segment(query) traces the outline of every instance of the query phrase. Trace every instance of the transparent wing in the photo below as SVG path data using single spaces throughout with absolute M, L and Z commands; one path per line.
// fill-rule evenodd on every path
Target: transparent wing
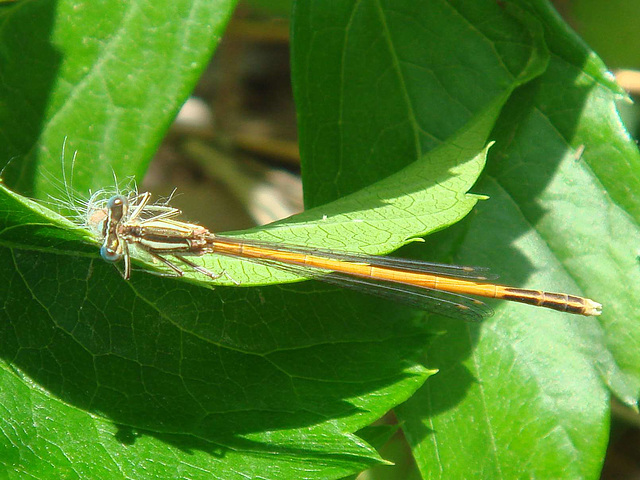
M 423 310 L 453 318 L 476 322 L 493 314 L 492 309 L 482 301 L 459 294 L 435 290 L 429 288 L 379 280 L 352 276 L 347 274 L 293 264 L 287 264 L 273 260 L 253 258 L 239 258 L 242 260 L 271 267 L 294 274 L 300 277 L 316 280 L 387 299 Z M 355 258 L 348 255 L 344 255 L 348 258 Z
M 348 253 L 326 249 L 283 244 L 281 245 L 272 243 L 228 237 L 222 237 L 215 235 L 216 239 L 233 243 L 240 243 L 253 246 L 311 255 L 324 256 L 345 262 L 369 264 L 373 266 L 383 266 L 409 270 L 419 272 L 481 281 L 494 279 L 498 277 L 485 267 L 453 265 L 387 256 L 381 256 L 362 254 Z

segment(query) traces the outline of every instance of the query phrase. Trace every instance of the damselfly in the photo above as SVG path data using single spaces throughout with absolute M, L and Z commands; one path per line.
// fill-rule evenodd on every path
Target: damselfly
M 90 200 L 85 222 L 102 242 L 101 257 L 108 262 L 124 261 L 124 279 L 131 277 L 131 248 L 139 248 L 164 265 L 177 277 L 185 274 L 178 264 L 183 264 L 205 276 L 216 279 L 225 273 L 213 272 L 193 262 L 187 257 L 211 254 L 221 254 L 286 270 L 302 277 L 311 278 L 380 295 L 428 310 L 454 317 L 477 320 L 491 314 L 491 309 L 482 302 L 466 295 L 471 295 L 519 302 L 587 316 L 600 315 L 602 306 L 593 300 L 573 295 L 510 287 L 491 283 L 486 269 L 425 262 L 391 257 L 354 254 L 297 246 L 257 242 L 215 235 L 203 226 L 175 220 L 181 212 L 165 203 L 150 204 L 151 194 L 134 192 L 128 195 L 118 194 L 101 201 Z

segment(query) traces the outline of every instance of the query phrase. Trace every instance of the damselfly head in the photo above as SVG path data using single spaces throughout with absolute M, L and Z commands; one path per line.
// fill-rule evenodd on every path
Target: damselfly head
M 90 201 L 85 216 L 84 224 L 99 240 L 103 240 L 107 235 L 107 231 L 109 227 L 109 222 L 119 222 L 127 216 L 129 202 L 126 196 L 120 194 L 109 197 L 106 201 L 102 200 L 98 202 Z
M 120 231 L 121 223 L 127 220 L 129 200 L 123 195 L 119 194 L 113 196 L 107 200 L 105 209 L 101 209 L 93 214 L 94 220 L 104 216 L 93 228 L 103 241 L 100 253 L 103 259 L 110 262 L 118 262 L 125 254 L 126 248 L 125 241 L 120 235 Z

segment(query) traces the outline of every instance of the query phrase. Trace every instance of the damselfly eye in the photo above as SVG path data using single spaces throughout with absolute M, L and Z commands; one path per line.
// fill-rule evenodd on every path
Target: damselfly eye
M 110 198 L 107 202 L 107 210 L 109 210 L 112 223 L 113 222 L 120 222 L 126 214 L 128 207 L 128 201 L 126 197 L 122 195 L 117 195 Z
M 126 197 L 122 195 L 115 195 L 108 200 L 107 204 L 107 208 L 110 209 L 116 207 L 120 207 L 122 206 L 127 207 L 128 205 L 128 201 Z
M 102 258 L 106 261 L 111 262 L 116 262 L 120 260 L 123 256 L 122 250 L 118 248 L 114 250 L 110 247 L 103 245 L 100 250 L 100 254 Z

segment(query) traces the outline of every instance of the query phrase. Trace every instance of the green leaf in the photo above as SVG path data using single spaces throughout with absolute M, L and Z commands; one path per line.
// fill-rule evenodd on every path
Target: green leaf
M 249 477 L 276 478 L 326 478 L 330 475 L 338 476 L 360 462 L 361 468 L 376 461 L 377 455 L 365 445 L 356 438 L 340 435 L 340 432 L 322 433 L 309 430 L 304 435 L 289 431 L 273 432 L 266 443 L 247 433 L 244 441 L 237 439 L 231 445 L 208 441 L 195 435 L 156 431 L 147 431 L 126 425 L 118 425 L 109 420 L 64 402 L 35 384 L 21 374 L 4 366 L 0 374 L 3 388 L 0 396 L 4 413 L 2 422 L 3 432 L 2 465 L 8 478 L 157 478 L 211 478 L 240 479 Z M 307 471 L 310 463 L 324 463 L 324 468 L 320 476 Z M 44 370 L 58 365 L 43 363 Z
M 49 211 L 1 187 L 0 270 L 5 282 L 1 298 L 6 318 L 1 325 L 3 368 L 0 402 L 10 415 L 4 416 L 3 432 L 16 432 L 16 425 L 30 425 L 23 435 L 6 434 L 3 458 L 21 458 L 16 471 L 46 471 L 50 462 L 40 462 L 51 443 L 60 453 L 51 463 L 82 478 L 102 476 L 85 470 L 84 462 L 106 465 L 103 472 L 126 472 L 130 476 L 153 478 L 155 469 L 145 469 L 146 458 L 166 458 L 166 468 L 178 475 L 185 461 L 194 466 L 189 475 L 205 477 L 213 472 L 225 478 L 260 475 L 297 478 L 308 465 L 319 465 L 316 475 L 308 472 L 309 478 L 339 477 L 382 461 L 373 449 L 349 433 L 363 427 L 412 394 L 431 373 L 413 361 L 428 338 L 423 329 L 413 326 L 391 305 L 379 304 L 374 311 L 369 300 L 309 283 L 285 288 L 276 286 L 259 289 L 210 288 L 176 279 L 139 274 L 125 283 L 114 268 L 98 258 L 95 247 L 82 242 L 83 230 L 47 216 Z M 70 432 L 60 439 L 60 431 Z
M 492 11 L 470 7 L 469 19 L 447 2 L 424 3 L 420 2 L 325 2 L 321 5 L 306 1 L 295 4 L 293 32 L 293 76 L 298 112 L 306 206 L 316 206 L 360 189 L 399 170 L 445 142 L 484 115 L 475 140 L 478 148 L 486 143 L 499 109 L 515 87 L 540 73 L 545 68 L 546 56 L 535 48 L 527 30 L 504 15 L 497 5 Z M 490 25 L 497 38 L 486 37 L 482 32 L 468 26 L 474 16 Z M 457 94 L 458 98 L 451 98 L 452 90 Z
M 507 284 L 587 295 L 604 303 L 604 315 L 598 319 L 578 318 L 518 305 L 496 305 L 496 316 L 481 326 L 433 321 L 433 330 L 447 332 L 428 349 L 428 365 L 439 370 L 414 397 L 397 411 L 424 478 L 519 477 L 523 473 L 546 478 L 595 478 L 601 465 L 608 435 L 608 396 L 604 383 L 629 405 L 638 399 L 638 338 L 636 242 L 638 152 L 620 124 L 613 103 L 620 92 L 599 62 L 554 14 L 546 2 L 446 2 L 384 1 L 378 2 L 297 2 L 294 18 L 294 85 L 298 103 L 307 203 L 313 206 L 357 189 L 387 175 L 440 144 L 495 99 L 513 93 L 488 138 L 498 141 L 490 156 L 489 174 L 473 191 L 491 196 L 460 224 L 404 251 L 410 255 L 492 267 Z M 583 159 L 575 156 L 584 145 Z
M 365 427 L 357 432 L 358 435 L 372 445 L 379 449 L 384 446 L 398 430 L 398 425 L 380 424 L 382 425 L 372 425 Z
M 80 193 L 112 184 L 114 170 L 122 179 L 132 176 L 140 178 L 168 126 L 191 91 L 209 59 L 233 10 L 236 0 L 184 0 L 147 3 L 139 0 L 124 2 L 79 2 L 67 0 L 54 2 L 36 0 L 3 7 L 0 11 L 3 24 L 0 40 L 3 47 L 0 121 L 6 141 L 0 144 L 0 158 L 11 163 L 3 175 L 6 183 L 37 198 L 48 199 L 48 195 L 61 196 L 52 179 L 60 177 L 62 148 L 66 140 L 66 166 L 69 171 L 73 152 L 87 168 L 77 168 L 72 184 Z
M 609 422 L 609 399 L 599 371 L 599 363 L 606 359 L 611 363 L 611 354 L 604 349 L 602 328 L 597 319 L 571 316 L 529 307 L 501 305 L 496 307 L 496 315 L 481 326 L 434 322 L 433 329 L 447 332 L 429 348 L 427 364 L 439 369 L 439 373 L 408 401 L 396 410 L 423 475 L 433 478 L 448 478 L 448 474 L 472 477 L 477 476 L 516 478 L 526 471 L 528 475 L 549 478 L 596 478 L 600 469 L 608 440 Z M 532 230 L 527 218 L 515 207 L 513 200 L 495 180 L 487 178 L 476 187 L 491 195 L 491 201 L 485 202 L 471 220 L 465 224 L 457 258 L 485 265 L 506 265 L 500 281 L 534 288 L 543 286 L 552 291 L 580 292 L 579 287 L 539 232 Z M 451 232 L 444 232 L 427 243 L 451 242 Z M 503 245 L 504 239 L 511 239 L 510 245 Z
M 639 237 L 640 203 L 640 153 L 620 121 L 615 104 L 624 95 L 599 59 L 566 29 L 566 25 L 542 2 L 531 2 L 546 27 L 545 33 L 552 55 L 547 73 L 512 97 L 496 126 L 495 139 L 503 146 L 496 150 L 496 160 L 487 172 L 518 205 L 519 209 L 584 293 L 605 303 L 606 313 L 599 319 L 601 327 L 590 339 L 594 342 L 593 349 L 606 349 L 610 354 L 590 352 L 594 365 L 617 397 L 632 407 L 636 404 L 640 390 L 640 335 L 635 327 L 640 317 L 636 308 L 640 299 L 640 291 L 635 287 L 640 280 L 637 264 L 636 241 Z M 572 86 L 558 96 L 558 84 Z

